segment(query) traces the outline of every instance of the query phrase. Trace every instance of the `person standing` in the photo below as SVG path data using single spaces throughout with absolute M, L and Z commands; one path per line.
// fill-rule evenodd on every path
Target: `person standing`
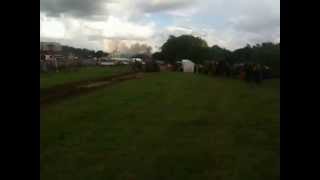
M 244 68 L 245 72 L 245 80 L 248 82 L 250 82 L 251 74 L 251 68 L 250 64 L 245 64 Z
M 218 60 L 216 63 L 215 61 L 215 75 L 220 75 L 220 70 L 221 64 Z
M 231 66 L 229 62 L 226 62 L 226 75 L 227 77 L 231 77 Z
M 194 73 L 197 74 L 199 73 L 199 64 L 195 64 L 194 69 Z
M 212 62 L 209 62 L 207 65 L 207 73 L 208 75 L 212 75 L 214 70 L 214 66 L 213 66 Z
M 258 79 L 257 66 L 258 65 L 254 64 L 252 66 L 252 80 L 257 83 L 258 83 Z
M 240 80 L 246 80 L 246 71 L 245 66 L 241 66 L 240 69 Z
M 259 64 L 256 65 L 255 77 L 255 81 L 258 85 L 259 84 L 262 82 L 262 77 L 263 73 L 262 70 L 263 72 L 261 65 Z

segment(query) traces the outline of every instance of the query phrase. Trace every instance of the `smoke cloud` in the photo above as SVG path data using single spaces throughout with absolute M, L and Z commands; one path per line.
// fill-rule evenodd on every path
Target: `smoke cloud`
M 110 53 L 114 56 L 124 56 L 129 57 L 133 55 L 140 54 L 151 54 L 152 47 L 146 44 L 140 43 L 139 42 L 131 43 L 125 42 L 121 40 L 107 40 L 106 45 L 106 51 Z

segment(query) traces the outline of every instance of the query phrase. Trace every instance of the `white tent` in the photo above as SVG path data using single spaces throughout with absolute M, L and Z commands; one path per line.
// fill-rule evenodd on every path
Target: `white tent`
M 186 59 L 184 59 L 183 58 L 182 63 L 183 72 L 192 72 L 193 73 L 194 72 L 194 68 L 195 64 L 190 60 Z

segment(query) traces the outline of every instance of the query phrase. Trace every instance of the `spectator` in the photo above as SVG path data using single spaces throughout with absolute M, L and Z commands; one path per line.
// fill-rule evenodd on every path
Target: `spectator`
M 257 84 L 260 84 L 262 81 L 262 68 L 260 64 L 258 64 L 254 66 L 254 79 Z
M 249 64 L 245 64 L 244 66 L 245 76 L 245 80 L 248 82 L 250 82 L 250 65 Z
M 240 80 L 245 80 L 246 78 L 246 71 L 244 66 L 241 66 L 240 69 Z

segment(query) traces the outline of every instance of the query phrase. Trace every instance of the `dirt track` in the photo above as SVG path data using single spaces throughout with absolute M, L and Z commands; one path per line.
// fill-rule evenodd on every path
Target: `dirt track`
M 60 101 L 64 99 L 69 97 L 78 95 L 91 92 L 97 89 L 111 85 L 112 85 L 119 82 L 132 79 L 142 78 L 142 73 L 126 73 L 122 74 L 111 76 L 96 79 L 65 84 L 47 89 L 40 90 L 40 106 L 42 107 L 45 105 Z

